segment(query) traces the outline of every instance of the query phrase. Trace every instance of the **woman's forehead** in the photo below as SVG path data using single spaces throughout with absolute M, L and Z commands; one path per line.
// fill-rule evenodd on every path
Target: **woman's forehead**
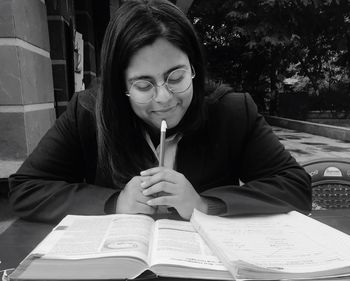
M 127 79 L 134 77 L 141 76 L 161 76 L 170 71 L 177 68 L 186 66 L 189 67 L 189 61 L 188 57 L 184 52 L 168 41 L 162 38 L 156 40 L 153 44 L 145 46 L 139 50 L 131 57 L 130 62 L 126 70 Z

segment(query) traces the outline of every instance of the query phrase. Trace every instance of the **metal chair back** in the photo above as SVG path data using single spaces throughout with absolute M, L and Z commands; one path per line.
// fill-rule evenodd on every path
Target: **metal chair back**
M 307 162 L 302 165 L 312 178 L 312 206 L 313 210 L 331 209 L 350 208 L 350 158 L 320 158 Z

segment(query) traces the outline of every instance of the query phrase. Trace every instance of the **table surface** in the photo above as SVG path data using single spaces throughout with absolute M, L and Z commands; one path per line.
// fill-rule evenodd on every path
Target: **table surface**
M 12 224 L 5 232 L 0 235 L 0 258 L 1 262 L 0 266 L 0 270 L 18 267 L 18 265 L 25 257 L 52 229 L 54 225 L 30 222 L 19 219 Z M 350 209 L 338 209 L 336 210 L 331 210 L 313 211 L 311 218 L 312 217 L 316 219 L 348 234 L 350 234 Z

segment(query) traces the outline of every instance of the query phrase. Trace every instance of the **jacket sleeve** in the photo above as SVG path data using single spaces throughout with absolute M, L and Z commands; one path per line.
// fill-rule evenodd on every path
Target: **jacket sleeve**
M 223 186 L 214 188 L 201 193 L 204 196 L 220 199 L 226 205 L 226 211 L 223 215 L 258 214 L 287 212 L 293 210 L 297 210 L 304 213 L 309 213 L 311 209 L 311 188 L 310 177 L 306 172 L 286 150 L 265 120 L 257 111 L 256 105 L 248 94 L 244 94 L 242 110 L 237 113 L 242 115 L 241 121 L 242 135 L 240 160 L 238 160 L 239 172 L 239 178 L 243 185 Z M 226 108 L 231 106 L 229 103 L 237 103 L 237 99 L 225 98 Z M 237 134 L 227 133 L 230 135 L 237 139 Z M 238 107 L 233 104 L 231 104 L 232 108 Z M 238 118 L 236 112 L 234 119 Z
M 78 94 L 75 94 L 71 100 L 65 112 L 56 121 L 54 125 L 45 135 L 41 140 L 35 150 L 30 154 L 16 173 L 10 176 L 9 180 L 10 190 L 10 201 L 14 210 L 18 216 L 29 220 L 51 222 L 55 222 L 68 214 L 94 215 L 105 214 L 106 202 L 116 194 L 116 190 L 87 183 L 84 174 L 84 156 L 82 151 L 81 140 L 79 134 L 77 118 Z

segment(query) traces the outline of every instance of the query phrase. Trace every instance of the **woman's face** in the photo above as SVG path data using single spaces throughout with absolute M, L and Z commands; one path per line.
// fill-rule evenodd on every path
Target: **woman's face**
M 135 81 L 142 80 L 150 81 L 153 85 L 160 85 L 155 88 L 155 96 L 148 103 L 138 103 L 132 98 L 129 99 L 132 108 L 136 115 L 152 128 L 156 129 L 160 128 L 161 120 L 166 120 L 168 128 L 174 128 L 181 120 L 185 114 L 192 100 L 193 94 L 192 78 L 188 88 L 184 92 L 173 94 L 167 90 L 164 83 L 172 71 L 179 69 L 185 69 L 191 74 L 191 66 L 187 55 L 167 40 L 161 38 L 156 40 L 153 44 L 143 47 L 132 56 L 125 73 L 125 80 L 127 89 L 129 89 Z M 148 83 L 141 84 L 140 91 L 147 90 Z M 179 78 L 175 74 L 176 79 Z

